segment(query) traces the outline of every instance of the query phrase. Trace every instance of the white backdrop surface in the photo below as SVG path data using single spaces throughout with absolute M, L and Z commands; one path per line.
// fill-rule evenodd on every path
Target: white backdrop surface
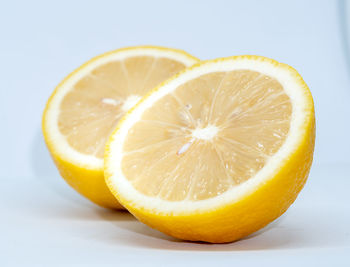
M 102 264 L 145 265 L 156 266 L 187 264 L 203 266 L 245 265 L 305 266 L 315 262 L 320 266 L 349 266 L 350 239 L 349 224 L 350 148 L 350 60 L 350 1 L 306 1 L 302 0 L 292 1 L 226 1 L 222 0 L 208 1 L 134 1 L 0 1 L 0 143 L 1 147 L 0 160 L 1 167 L 0 178 L 0 266 L 10 266 L 80 264 L 98 266 Z M 211 245 L 181 242 L 167 237 L 139 223 L 128 213 L 113 213 L 95 207 L 70 189 L 59 176 L 46 150 L 40 128 L 41 116 L 46 100 L 63 77 L 93 56 L 116 48 L 144 44 L 159 45 L 183 49 L 201 59 L 208 59 L 243 54 L 263 55 L 291 65 L 301 73 L 314 95 L 317 120 L 317 135 L 314 165 L 307 185 L 296 202 L 284 216 L 260 232 L 242 241 L 225 245 Z

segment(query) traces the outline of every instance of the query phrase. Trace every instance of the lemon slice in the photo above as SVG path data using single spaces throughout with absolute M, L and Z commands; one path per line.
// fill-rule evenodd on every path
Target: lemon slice
M 64 179 L 74 188 L 83 195 L 100 206 L 111 208 L 121 208 L 121 206 L 109 191 L 105 183 L 103 175 L 103 156 L 106 139 L 124 113 L 128 111 L 146 92 L 184 68 L 193 64 L 199 60 L 183 51 L 165 48 L 148 46 L 126 48 L 110 52 L 94 58 L 76 70 L 60 83 L 48 101 L 43 117 L 43 131 L 46 143 L 59 170 Z
M 315 135 L 314 112 L 312 96 L 307 86 L 297 72 L 288 66 L 267 58 L 255 56 L 239 56 L 199 63 L 176 76 L 154 90 L 139 102 L 120 122 L 107 143 L 105 155 L 105 175 L 108 186 L 121 203 L 142 222 L 165 233 L 181 239 L 214 242 L 230 242 L 243 237 L 261 228 L 285 212 L 295 199 L 306 181 L 312 161 Z

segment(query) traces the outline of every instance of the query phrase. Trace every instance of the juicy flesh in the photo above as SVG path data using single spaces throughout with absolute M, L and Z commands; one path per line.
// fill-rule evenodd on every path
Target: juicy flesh
M 65 136 L 69 145 L 78 151 L 85 154 L 93 155 L 99 158 L 103 158 L 105 142 L 114 127 L 125 112 L 138 102 L 139 99 L 151 89 L 160 83 L 173 75 L 185 67 L 185 65 L 177 61 L 166 58 L 157 58 L 149 56 L 140 56 L 136 57 L 132 57 L 122 61 L 116 61 L 108 63 L 97 68 L 89 74 L 76 83 L 72 89 L 64 98 L 61 104 L 58 124 L 60 132 Z
M 141 120 L 135 123 L 129 131 L 123 149 L 122 170 L 125 176 L 137 190 L 148 196 L 157 197 L 168 201 L 201 200 L 217 196 L 253 177 L 266 163 L 269 158 L 278 151 L 288 135 L 292 110 L 290 98 L 285 93 L 281 84 L 276 80 L 260 73 L 248 70 L 236 70 L 229 72 L 219 72 L 203 75 L 180 86 L 171 93 L 160 99 L 142 115 Z

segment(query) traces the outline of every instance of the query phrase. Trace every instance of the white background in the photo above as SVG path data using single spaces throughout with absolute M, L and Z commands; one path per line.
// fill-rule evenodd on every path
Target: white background
M 350 238 L 350 199 L 349 195 L 350 179 L 349 135 L 350 127 L 350 49 L 349 42 L 350 14 L 349 1 L 251 1 L 184 1 L 126 1 L 0 1 L 0 143 L 1 147 L 0 160 L 0 266 L 12 266 L 78 264 L 90 265 L 113 264 L 131 265 L 140 263 L 153 266 L 187 264 L 203 266 L 243 264 L 255 266 L 267 264 L 288 266 L 317 264 L 321 266 L 349 266 Z M 47 99 L 56 85 L 70 72 L 93 56 L 116 48 L 143 44 L 158 45 L 184 49 L 202 60 L 242 54 L 255 54 L 270 57 L 295 67 L 302 75 L 313 93 L 317 119 L 317 136 L 314 163 L 308 183 L 296 202 L 284 216 L 263 230 L 244 240 L 227 245 L 213 245 L 183 242 L 168 237 L 139 223 L 129 213 L 116 213 L 97 208 L 75 193 L 59 176 L 44 145 L 40 125 L 42 112 Z

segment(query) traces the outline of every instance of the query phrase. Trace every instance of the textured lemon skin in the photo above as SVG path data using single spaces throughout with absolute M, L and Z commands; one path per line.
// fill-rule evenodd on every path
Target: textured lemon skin
M 79 165 L 74 164 L 65 157 L 65 155 L 60 154 L 55 147 L 54 140 L 51 139 L 48 133 L 47 113 L 50 108 L 51 101 L 55 96 L 58 91 L 72 76 L 79 72 L 87 66 L 101 58 L 108 56 L 117 52 L 136 49 L 148 48 L 167 51 L 176 51 L 177 53 L 181 53 L 195 62 L 199 62 L 199 59 L 196 58 L 182 50 L 153 46 L 137 46 L 135 47 L 127 47 L 108 52 L 93 58 L 79 67 L 65 78 L 61 82 L 55 89 L 47 102 L 42 119 L 42 129 L 45 141 L 46 144 L 57 168 L 60 174 L 69 185 L 82 195 L 101 207 L 112 209 L 125 209 L 111 193 L 105 182 L 103 167 L 102 165 L 100 169 L 90 168 L 84 164 Z
M 107 164 L 109 151 L 109 142 L 106 147 L 105 158 L 105 175 L 107 184 L 112 192 L 118 199 L 137 219 L 151 227 L 156 229 L 164 233 L 180 239 L 194 241 L 201 241 L 213 243 L 225 243 L 238 240 L 262 228 L 283 214 L 290 206 L 293 203 L 306 182 L 312 164 L 315 140 L 315 121 L 314 106 L 312 96 L 306 84 L 296 70 L 289 66 L 270 59 L 256 56 L 240 56 L 231 58 L 250 58 L 258 60 L 265 60 L 286 69 L 294 75 L 303 91 L 304 97 L 308 107 L 304 111 L 304 121 L 302 126 L 299 130 L 301 133 L 301 137 L 298 142 L 293 151 L 281 166 L 275 170 L 274 175 L 267 180 L 254 191 L 235 202 L 226 205 L 216 209 L 195 212 L 190 214 L 186 213 L 181 214 L 177 213 L 170 214 L 144 208 L 136 203 L 126 200 L 109 179 L 113 175 L 108 172 Z M 116 133 L 124 121 L 120 121 L 115 131 Z M 218 59 L 215 61 L 226 60 L 224 59 Z M 193 68 L 202 63 L 198 63 Z M 162 86 L 154 89 L 155 91 Z
M 124 209 L 124 208 L 111 193 L 105 183 L 104 175 L 102 170 L 94 169 L 89 169 L 78 166 L 71 163 L 62 158 L 58 155 L 51 154 L 54 161 L 60 174 L 65 180 L 69 185 L 82 195 L 87 198 L 94 203 L 102 207 L 112 209 Z

